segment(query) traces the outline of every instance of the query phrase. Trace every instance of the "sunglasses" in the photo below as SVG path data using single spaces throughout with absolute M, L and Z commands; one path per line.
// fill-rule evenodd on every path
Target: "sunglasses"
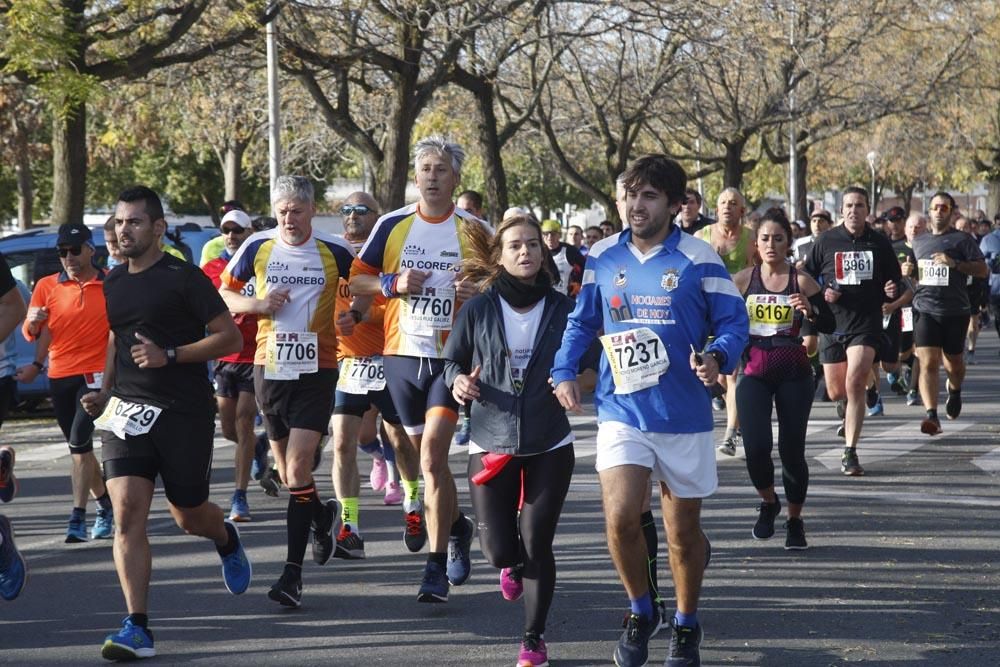
M 242 234 L 246 229 L 235 225 L 235 227 L 224 227 L 220 228 L 221 235 L 238 234 Z
M 74 256 L 79 256 L 82 251 L 82 246 L 76 245 L 77 246 L 65 247 L 61 247 L 56 249 L 60 258 L 65 258 L 71 254 Z
M 353 213 L 359 216 L 364 216 L 373 210 L 369 207 L 362 204 L 357 204 L 353 205 L 343 205 L 340 209 L 341 216 L 348 217 Z

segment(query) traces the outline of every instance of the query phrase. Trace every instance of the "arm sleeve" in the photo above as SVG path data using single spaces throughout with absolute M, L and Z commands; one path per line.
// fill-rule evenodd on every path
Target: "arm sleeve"
M 554 358 L 551 376 L 556 385 L 564 381 L 576 380 L 580 361 L 590 346 L 603 324 L 603 312 L 601 292 L 595 278 L 596 260 L 588 257 L 583 276 L 583 284 L 577 297 L 575 307 L 568 319 L 561 345 Z
M 708 272 L 702 281 L 702 286 L 708 305 L 711 328 L 715 335 L 714 340 L 706 347 L 705 351 L 719 350 L 727 357 L 720 373 L 731 374 L 736 368 L 749 339 L 749 320 L 745 302 L 725 268 L 718 264 L 707 264 Z
M 454 325 L 445 344 L 442 355 L 444 360 L 444 377 L 447 387 L 453 387 L 457 375 L 470 373 L 471 369 L 475 346 L 474 331 L 474 310 L 478 310 L 478 298 L 490 298 L 485 296 L 478 296 L 458 310 Z

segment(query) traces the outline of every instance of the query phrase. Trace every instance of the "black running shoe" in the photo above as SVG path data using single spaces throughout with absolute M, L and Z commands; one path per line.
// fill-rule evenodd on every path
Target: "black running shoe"
M 866 391 L 866 407 L 870 409 L 874 407 L 877 402 L 879 397 L 879 393 L 876 386 L 871 386 Z
M 260 486 L 264 489 L 265 494 L 272 497 L 278 497 L 281 486 L 281 481 L 277 470 L 273 468 L 269 468 L 263 472 L 259 481 Z
M 340 503 L 335 499 L 329 499 L 324 504 L 321 516 L 318 520 L 314 519 L 312 523 L 313 538 L 312 551 L 314 562 L 320 565 L 326 564 L 332 556 L 334 551 L 334 534 L 340 530 Z
M 947 417 L 952 420 L 957 419 L 960 415 L 962 408 L 961 390 L 953 390 L 948 387 L 947 394 L 947 398 L 945 408 Z
M 942 431 L 940 420 L 936 417 L 927 417 L 922 420 L 920 429 L 922 433 L 932 436 L 940 434 Z
M 761 502 L 758 509 L 759 515 L 757 520 L 752 530 L 752 536 L 756 539 L 763 540 L 771 538 L 774 534 L 774 526 L 775 520 L 780 512 L 781 508 L 780 500 L 776 499 L 774 503 Z
M 350 526 L 345 524 L 341 529 L 337 537 L 334 557 L 349 560 L 357 560 L 365 558 L 365 551 L 363 538 L 350 528 Z
M 845 425 L 846 424 L 842 421 L 838 427 L 836 433 L 838 438 L 839 437 L 845 437 L 846 430 Z
M 414 501 L 411 510 L 406 512 L 404 516 L 405 521 L 404 538 L 404 543 L 408 551 L 416 553 L 422 550 L 427 540 L 427 534 L 422 503 L 419 501 Z
M 845 419 L 846 409 L 846 400 L 841 400 L 836 401 L 836 413 L 839 419 Z
M 665 667 L 700 667 L 700 644 L 703 638 L 703 632 L 700 624 L 695 627 L 678 626 L 675 619 L 671 619 L 671 636 L 667 661 L 664 663 Z
M 844 449 L 841 468 L 843 474 L 847 476 L 864 476 L 864 470 L 860 463 L 857 455 L 856 448 L 850 447 Z
M 808 548 L 804 528 L 804 524 L 801 518 L 791 517 L 785 522 L 786 534 L 785 550 L 804 550 Z
M 268 598 L 286 607 L 298 608 L 301 604 L 302 585 L 301 578 L 301 569 L 291 564 L 286 564 L 283 572 L 280 578 L 271 588 L 268 593 Z
M 631 612 L 626 622 L 626 627 L 614 652 L 614 663 L 619 667 L 641 667 L 648 662 L 648 643 L 657 625 L 657 618 L 646 618 Z

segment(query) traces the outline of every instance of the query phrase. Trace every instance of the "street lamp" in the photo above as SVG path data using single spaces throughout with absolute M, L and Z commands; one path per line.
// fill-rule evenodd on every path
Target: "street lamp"
M 879 158 L 879 154 L 876 151 L 872 150 L 866 156 L 871 172 L 871 210 L 874 211 L 876 201 L 876 165 Z

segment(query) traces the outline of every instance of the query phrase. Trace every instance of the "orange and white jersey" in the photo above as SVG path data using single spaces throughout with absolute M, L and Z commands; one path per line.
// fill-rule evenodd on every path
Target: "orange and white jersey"
M 355 325 L 353 332 L 350 336 L 338 336 L 338 361 L 346 357 L 365 357 L 383 354 L 384 344 L 384 315 L 386 298 L 378 293 L 374 298 L 365 320 Z M 342 276 L 339 283 L 336 307 L 336 313 L 349 310 L 353 298 L 350 292 L 348 276 Z M 350 242 L 356 252 L 360 251 L 363 243 Z

